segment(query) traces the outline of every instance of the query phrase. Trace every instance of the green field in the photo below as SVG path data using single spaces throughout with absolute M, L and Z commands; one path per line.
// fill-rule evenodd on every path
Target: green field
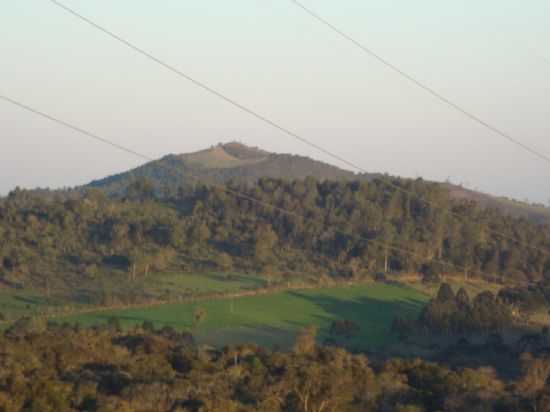
M 59 319 L 59 321 L 77 322 L 83 325 L 91 325 L 105 322 L 115 316 L 127 327 L 149 321 L 153 322 L 156 327 L 168 326 L 191 331 L 199 342 L 216 346 L 249 342 L 269 346 L 277 345 L 287 349 L 298 331 L 305 326 L 313 324 L 318 326 L 321 340 L 327 337 L 331 322 L 335 320 L 351 320 L 360 326 L 360 332 L 356 337 L 349 339 L 341 339 L 338 343 L 350 348 L 363 349 L 377 348 L 393 339 L 388 332 L 392 321 L 397 316 L 412 318 L 417 316 L 422 306 L 429 299 L 426 295 L 406 287 L 381 284 L 372 284 L 286 292 L 233 299 L 221 299 L 193 303 L 171 304 L 141 309 L 131 309 L 116 311 L 108 311 Z M 197 306 L 206 310 L 207 314 L 206 318 L 196 329 L 192 331 L 192 313 Z
M 63 305 L 64 303 L 54 298 L 49 299 L 36 292 L 27 290 L 15 291 L 4 291 L 0 290 L 0 312 L 5 318 L 15 319 L 22 316 L 31 316 L 48 307 L 58 307 Z
M 152 276 L 137 283 L 137 288 L 145 290 L 157 295 L 161 295 L 164 292 L 170 291 L 172 293 L 175 291 L 191 291 L 196 293 L 211 292 L 235 292 L 244 289 L 256 289 L 266 286 L 266 281 L 260 277 L 250 275 L 232 274 L 228 275 L 219 273 L 197 274 L 184 274 L 168 273 Z
M 13 320 L 23 316 L 30 316 L 58 311 L 69 306 L 76 310 L 80 310 L 98 305 L 90 300 L 90 296 L 97 295 L 97 291 L 107 291 L 115 296 L 123 294 L 133 293 L 137 295 L 146 295 L 150 298 L 161 300 L 173 299 L 177 296 L 188 295 L 199 296 L 203 294 L 219 292 L 221 293 L 236 292 L 261 288 L 266 286 L 266 281 L 260 277 L 251 275 L 212 273 L 197 274 L 177 273 L 163 273 L 130 282 L 126 275 L 113 276 L 96 281 L 87 279 L 82 280 L 77 286 L 63 290 L 58 289 L 54 290 L 48 299 L 43 291 L 39 291 L 28 289 L 15 290 L 11 289 L 0 289 L 0 313 L 3 317 Z

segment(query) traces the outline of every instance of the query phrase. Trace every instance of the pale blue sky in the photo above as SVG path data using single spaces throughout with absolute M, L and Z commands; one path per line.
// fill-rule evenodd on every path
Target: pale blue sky
M 289 1 L 235 0 L 231 1 L 163 0 L 65 0 L 65 3 L 200 80 L 274 120 L 371 171 L 457 182 L 488 192 L 544 202 L 550 198 L 550 166 L 434 100 L 311 19 Z M 151 156 L 194 151 L 222 141 L 235 139 L 270 150 L 303 154 L 327 161 L 325 156 L 216 99 L 71 17 L 47 0 L 23 0 L 4 3 L 0 17 L 0 92 Z M 302 0 L 308 5 L 393 63 L 515 137 L 550 156 L 550 64 L 542 59 L 550 57 L 550 3 L 546 0 L 378 1 L 356 0 Z M 0 194 L 18 185 L 25 187 L 76 185 L 139 165 L 137 160 L 0 101 Z

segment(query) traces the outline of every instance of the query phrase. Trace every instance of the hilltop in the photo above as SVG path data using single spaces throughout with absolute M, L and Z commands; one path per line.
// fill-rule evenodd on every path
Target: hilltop
M 376 175 L 359 176 L 352 172 L 307 157 L 288 154 L 271 153 L 255 147 L 249 147 L 236 141 L 211 147 L 205 150 L 187 154 L 170 154 L 160 159 L 145 164 L 133 170 L 91 182 L 87 187 L 93 187 L 103 189 L 109 194 L 123 193 L 128 186 L 138 178 L 147 178 L 159 189 L 169 187 L 175 189 L 185 183 L 195 183 L 199 180 L 208 183 L 224 183 L 234 179 L 248 183 L 254 183 L 259 179 L 264 177 L 288 179 L 303 179 L 307 177 L 314 177 L 319 180 L 347 180 L 371 178 Z

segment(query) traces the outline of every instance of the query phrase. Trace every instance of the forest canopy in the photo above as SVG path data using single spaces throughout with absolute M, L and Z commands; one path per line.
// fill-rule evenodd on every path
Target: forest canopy
M 136 180 L 124 196 L 109 198 L 96 189 L 68 197 L 50 198 L 17 189 L 0 202 L 0 281 L 9 285 L 45 286 L 45 281 L 80 276 L 107 276 L 114 271 L 123 271 L 130 277 L 144 276 L 179 265 L 190 265 L 199 260 L 213 268 L 255 270 L 317 272 L 339 277 L 350 277 L 379 272 L 461 273 L 465 276 L 485 276 L 496 282 L 540 281 L 550 270 L 550 256 L 543 251 L 550 250 L 550 230 L 522 219 L 512 218 L 490 209 L 481 209 L 471 202 L 452 201 L 442 186 L 422 181 L 394 180 L 405 191 L 397 191 L 380 182 L 342 182 L 318 181 L 312 178 L 293 181 L 263 178 L 257 184 L 227 183 L 226 189 L 204 185 L 184 186 L 159 196 L 146 179 Z M 243 193 L 244 197 L 233 196 L 234 192 Z M 280 209 L 294 213 L 285 215 Z

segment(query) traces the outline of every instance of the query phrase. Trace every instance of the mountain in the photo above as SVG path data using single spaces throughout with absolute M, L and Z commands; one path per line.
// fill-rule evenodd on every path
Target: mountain
M 108 194 L 123 194 L 129 185 L 137 179 L 148 178 L 159 191 L 166 188 L 175 190 L 183 184 L 195 183 L 199 181 L 210 183 L 224 183 L 233 179 L 253 183 L 263 177 L 291 179 L 302 179 L 310 176 L 322 180 L 371 180 L 382 175 L 373 173 L 358 174 L 307 157 L 288 154 L 271 153 L 256 147 L 250 147 L 238 142 L 223 143 L 208 149 L 188 154 L 170 154 L 160 159 L 145 164 L 133 170 L 94 181 L 84 187 L 84 189 L 92 187 L 102 189 Z M 448 190 L 452 199 L 472 201 L 485 208 L 492 208 L 514 217 L 524 218 L 537 223 L 550 223 L 550 209 L 540 205 L 534 205 L 463 188 L 463 187 L 446 183 L 441 183 L 444 188 Z
M 310 176 L 322 180 L 338 180 L 371 179 L 377 175 L 359 175 L 307 157 L 285 154 L 270 153 L 255 147 L 250 147 L 237 142 L 224 143 L 195 153 L 175 155 L 171 154 L 160 159 L 148 163 L 130 171 L 91 182 L 87 187 L 101 188 L 110 194 L 123 193 L 128 186 L 138 178 L 147 178 L 159 189 L 166 187 L 176 188 L 185 183 L 194 183 L 198 180 L 211 183 L 224 183 L 233 179 L 253 183 L 263 177 L 291 179 L 302 179 Z

